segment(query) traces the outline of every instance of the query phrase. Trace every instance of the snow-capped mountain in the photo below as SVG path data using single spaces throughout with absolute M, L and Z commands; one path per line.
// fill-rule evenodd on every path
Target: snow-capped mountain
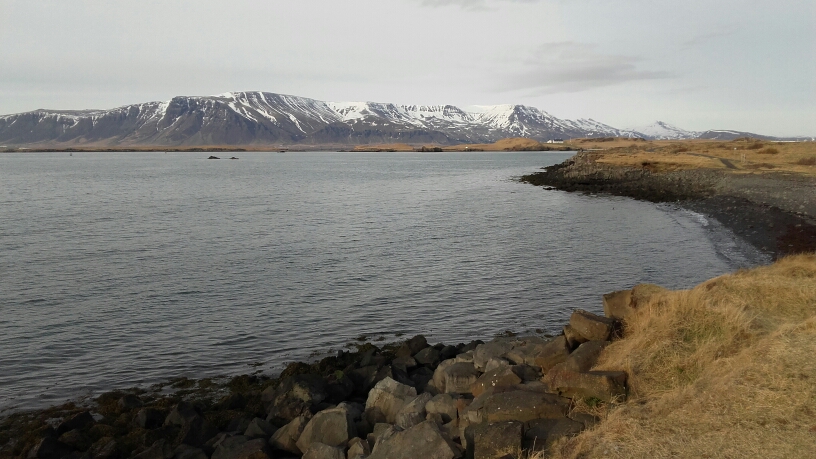
M 350 145 L 401 142 L 446 144 L 491 142 L 508 137 L 526 137 L 542 141 L 580 137 L 623 137 L 680 138 L 681 133 L 695 134 L 658 122 L 659 128 L 639 130 L 621 130 L 590 119 L 569 120 L 558 118 L 534 107 L 519 105 L 476 106 L 461 108 L 450 105 L 434 105 L 426 106 L 368 102 L 326 102 L 308 98 L 264 92 L 233 92 L 213 96 L 197 97 L 175 97 L 168 101 L 137 104 L 106 110 L 65 111 L 41 110 L 0 117 L 0 145 L 82 146 L 106 146 L 295 145 Z
M 649 125 L 631 129 L 643 135 L 643 137 L 658 140 L 676 140 L 697 138 L 700 134 L 699 132 L 690 131 L 682 129 L 662 121 L 657 121 Z

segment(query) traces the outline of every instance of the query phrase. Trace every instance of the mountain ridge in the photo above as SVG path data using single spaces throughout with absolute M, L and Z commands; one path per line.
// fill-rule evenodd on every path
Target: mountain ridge
M 503 138 L 526 137 L 542 142 L 579 137 L 613 137 L 657 139 L 668 136 L 673 139 L 688 138 L 717 138 L 748 136 L 768 137 L 734 131 L 707 131 L 703 133 L 683 130 L 659 121 L 643 132 L 630 129 L 619 129 L 591 119 L 561 119 L 535 107 L 520 105 L 471 106 L 469 110 L 452 105 L 405 105 L 375 102 L 327 102 L 305 97 L 257 91 L 224 93 L 212 96 L 176 96 L 169 100 L 131 104 L 107 110 L 54 110 L 40 109 L 23 113 L 0 116 L 0 144 L 7 146 L 39 145 L 120 147 L 137 146 L 185 147 L 207 145 L 359 145 L 397 142 L 448 145 L 467 143 L 491 143 Z

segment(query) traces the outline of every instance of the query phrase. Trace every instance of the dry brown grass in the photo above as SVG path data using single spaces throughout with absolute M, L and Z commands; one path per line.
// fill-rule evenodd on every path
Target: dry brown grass
M 597 369 L 626 369 L 630 376 L 631 395 L 627 403 L 609 408 L 604 419 L 597 427 L 569 440 L 561 442 L 553 452 L 559 458 L 609 457 L 614 458 L 795 458 L 816 457 L 816 254 L 787 257 L 770 266 L 742 271 L 708 281 L 688 291 L 657 293 L 628 321 L 624 338 L 608 347 Z

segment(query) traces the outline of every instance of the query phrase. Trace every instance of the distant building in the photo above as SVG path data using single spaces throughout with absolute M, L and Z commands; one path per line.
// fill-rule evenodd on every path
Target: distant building
M 548 144 L 560 144 L 564 143 L 564 140 L 562 139 L 552 139 L 547 141 Z

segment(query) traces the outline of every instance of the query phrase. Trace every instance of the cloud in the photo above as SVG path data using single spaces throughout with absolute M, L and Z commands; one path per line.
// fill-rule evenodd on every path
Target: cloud
M 735 32 L 735 30 L 723 30 L 721 31 L 717 31 L 705 34 L 698 35 L 688 40 L 683 43 L 683 47 L 694 47 L 706 44 L 718 38 L 733 35 Z
M 536 3 L 542 0 L 419 0 L 422 5 L 431 7 L 454 6 L 458 6 L 464 9 L 473 10 L 484 10 L 491 9 L 490 4 L 502 2 L 505 3 Z
M 542 94 L 579 92 L 591 89 L 637 81 L 669 78 L 673 75 L 666 72 L 641 69 L 638 64 L 643 60 L 636 57 L 620 55 L 605 55 L 598 52 L 595 45 L 573 42 L 560 42 L 541 45 L 522 62 L 522 68 L 505 79 L 504 91 L 529 90 Z

